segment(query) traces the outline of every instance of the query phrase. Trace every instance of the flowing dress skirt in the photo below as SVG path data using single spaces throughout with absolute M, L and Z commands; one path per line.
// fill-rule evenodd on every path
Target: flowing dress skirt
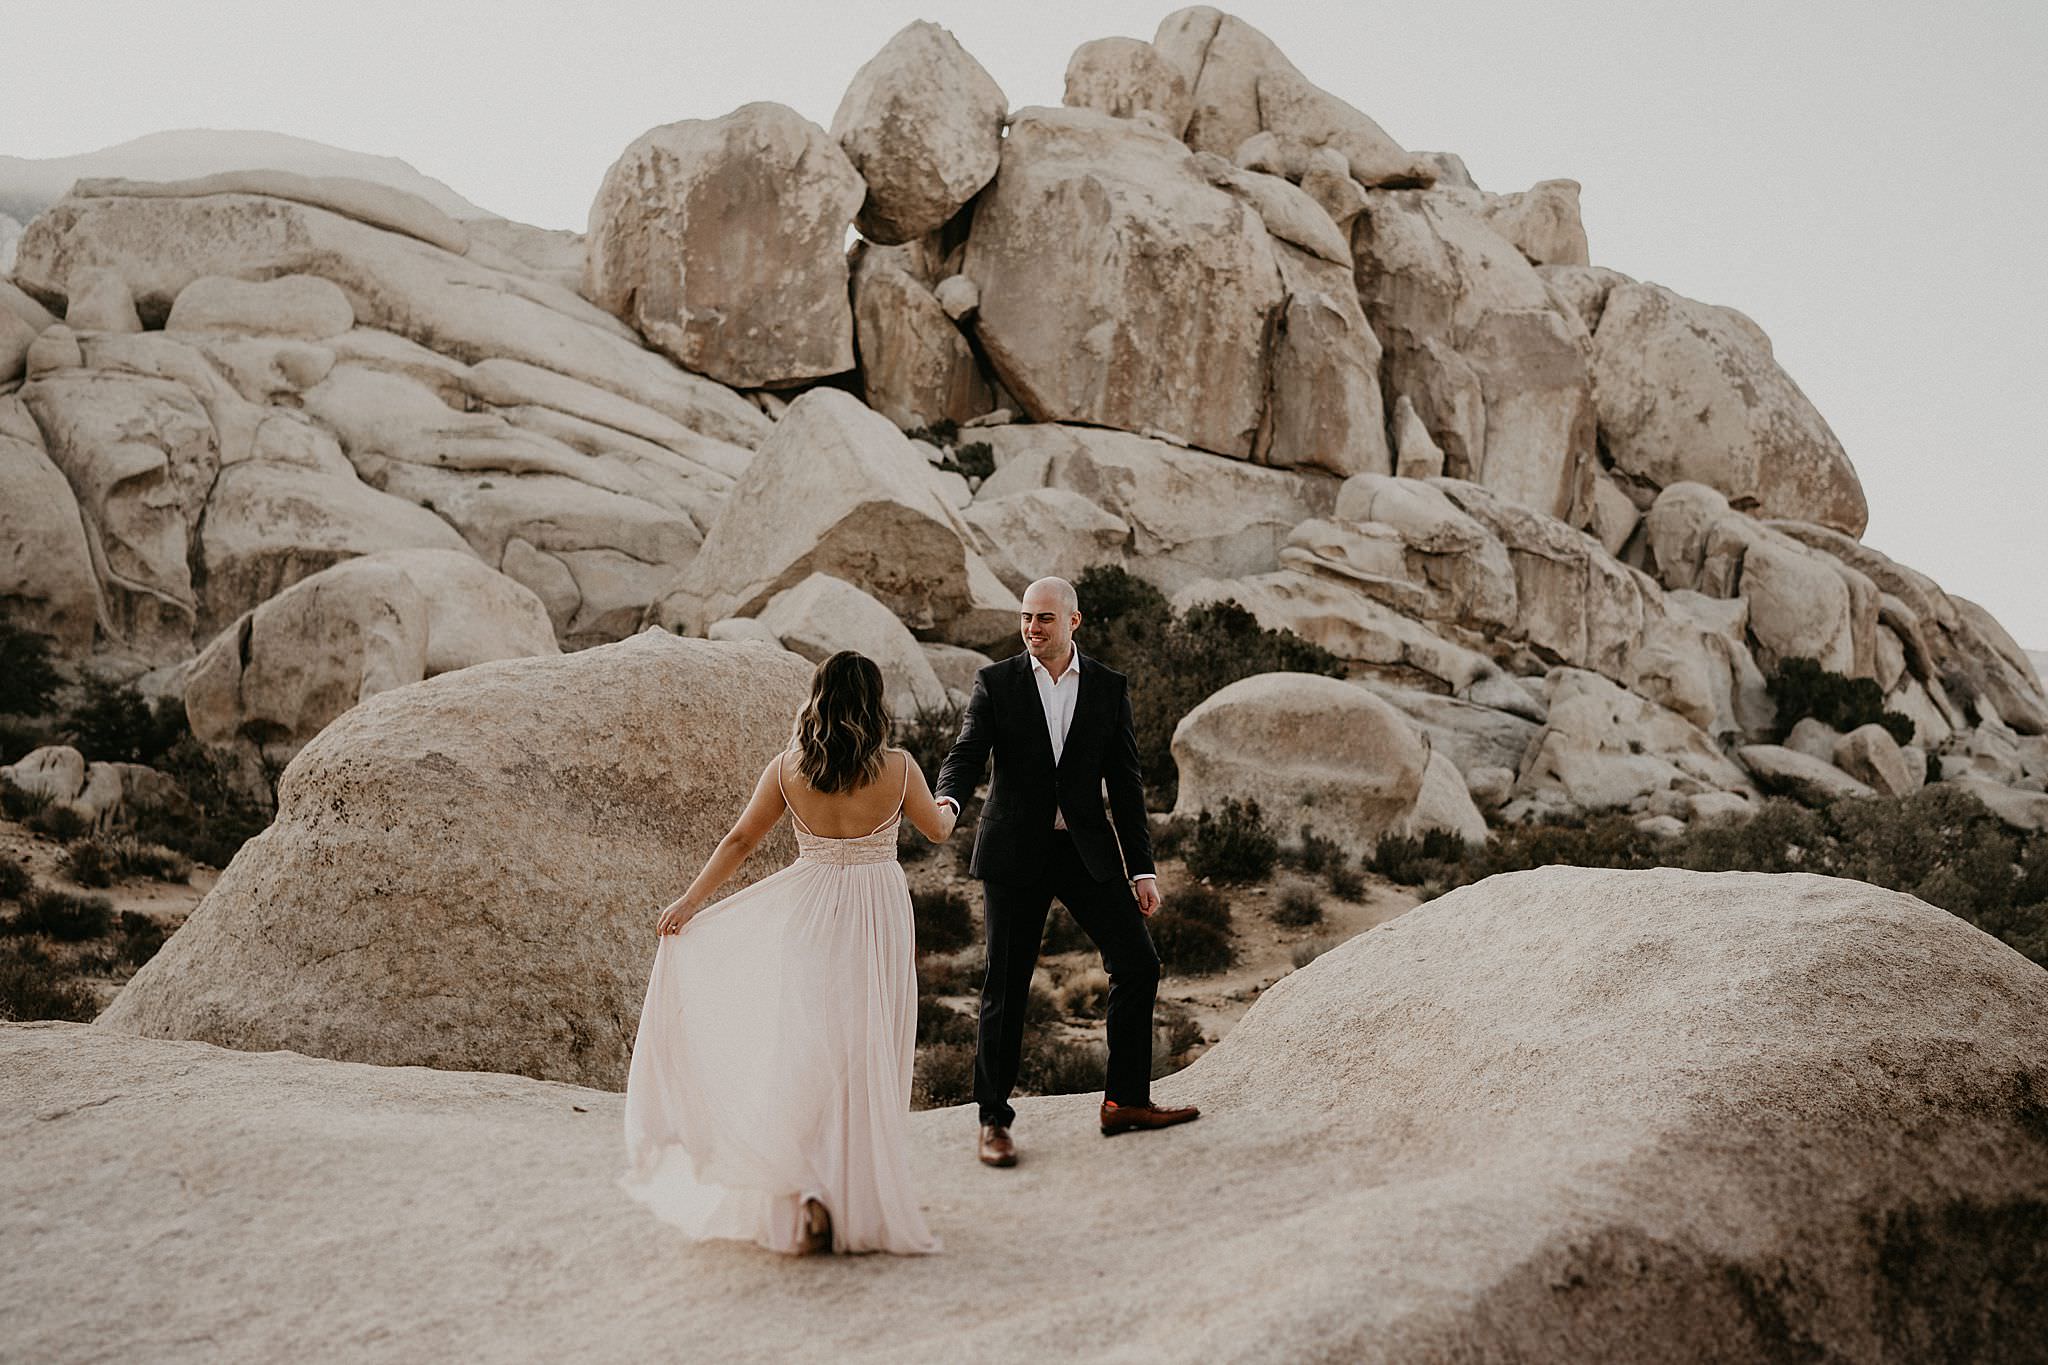
M 924 1220 L 910 1180 L 906 1156 L 917 1008 L 913 922 L 906 880 L 893 855 L 893 828 L 883 860 L 841 865 L 808 856 L 700 911 L 679 933 L 660 937 L 631 1061 L 625 1108 L 628 1168 L 618 1181 L 627 1192 L 693 1239 L 736 1238 L 787 1253 L 799 1245 L 804 1198 L 817 1198 L 832 1215 L 832 1250 L 925 1253 L 941 1249 Z

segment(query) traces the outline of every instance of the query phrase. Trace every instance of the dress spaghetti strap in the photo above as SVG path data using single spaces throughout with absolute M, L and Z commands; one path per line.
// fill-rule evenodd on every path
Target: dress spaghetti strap
M 776 759 L 776 772 L 778 789 L 796 826 L 806 834 L 815 834 L 804 823 L 787 796 L 786 789 L 783 783 L 783 759 L 789 751 L 785 750 Z

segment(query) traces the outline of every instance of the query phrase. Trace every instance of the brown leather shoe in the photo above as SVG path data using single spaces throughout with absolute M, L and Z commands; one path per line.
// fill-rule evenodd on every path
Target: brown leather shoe
M 983 1124 L 980 1129 L 978 1156 L 981 1163 L 994 1167 L 1011 1167 L 1017 1163 L 1016 1148 L 1005 1125 Z
M 1100 1129 L 1104 1137 L 1131 1130 L 1161 1128 L 1193 1120 L 1200 1116 L 1196 1106 L 1170 1107 L 1151 1105 L 1118 1105 L 1105 1100 L 1100 1109 Z

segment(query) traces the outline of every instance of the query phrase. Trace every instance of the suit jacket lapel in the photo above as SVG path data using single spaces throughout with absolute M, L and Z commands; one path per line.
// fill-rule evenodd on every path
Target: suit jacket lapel
M 1091 716 L 1091 701 L 1099 688 L 1092 680 L 1098 668 L 1094 661 L 1076 649 L 1079 670 L 1074 711 L 1056 768 L 1064 768 L 1067 758 L 1077 749 L 1076 741 L 1084 736 L 1084 720 Z
M 1035 747 L 1047 769 L 1057 769 L 1042 701 L 1036 682 L 1035 672 L 1028 652 L 1020 652 L 1015 672 L 1018 703 L 1027 725 L 1036 738 Z

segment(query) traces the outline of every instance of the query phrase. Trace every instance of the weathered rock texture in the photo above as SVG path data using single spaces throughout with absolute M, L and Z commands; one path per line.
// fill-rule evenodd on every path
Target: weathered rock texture
M 865 183 L 866 197 L 854 222 L 868 239 L 883 244 L 905 243 L 943 226 L 995 175 L 1009 103 L 999 86 L 946 29 L 923 19 L 905 27 L 856 73 L 834 117 L 830 130 Z
M 734 1245 L 690 1247 L 611 1186 L 622 1159 L 618 1095 L 518 1077 L 379 1067 L 121 1036 L 101 1025 L 0 1025 L 0 1231 L 36 1253 L 0 1259 L 11 1347 L 25 1358 L 275 1361 L 315 1336 L 360 1359 L 631 1356 L 781 1359 L 792 1348 L 844 1360 L 1101 1359 L 1107 1338 L 1158 1359 L 1540 1360 L 1821 1358 L 1881 1362 L 2023 1359 L 2047 1331 L 2048 974 L 1951 915 L 1899 894 L 1829 878 L 1550 868 L 1456 890 L 1338 948 L 1270 989 L 1220 1045 L 1154 1090 L 1205 1115 L 1167 1135 L 1102 1142 L 1092 1095 L 1019 1100 L 1022 1190 L 973 1164 L 971 1106 L 912 1116 L 910 1168 L 944 1253 L 914 1267 L 834 1260 L 798 1265 Z M 924 1328 L 905 1334 L 901 1273 L 916 1273 Z
M 194 1038 L 253 1051 L 279 1048 L 384 1065 L 500 1071 L 607 1086 L 623 1085 L 658 908 L 680 892 L 730 826 L 806 695 L 811 667 L 795 656 L 757 646 L 682 640 L 657 632 L 566 656 L 488 663 L 376 696 L 324 729 L 283 774 L 276 822 L 243 849 L 193 915 L 134 977 L 97 1023 L 141 1036 Z M 777 833 L 734 883 L 744 885 L 792 856 L 788 836 Z
M 846 297 L 845 232 L 866 192 L 861 178 L 832 137 L 785 106 L 757 101 L 716 120 L 687 120 L 652 130 L 633 143 L 607 173 L 590 213 L 585 293 L 680 363 L 720 381 L 745 388 L 779 385 L 853 369 L 852 326 Z

